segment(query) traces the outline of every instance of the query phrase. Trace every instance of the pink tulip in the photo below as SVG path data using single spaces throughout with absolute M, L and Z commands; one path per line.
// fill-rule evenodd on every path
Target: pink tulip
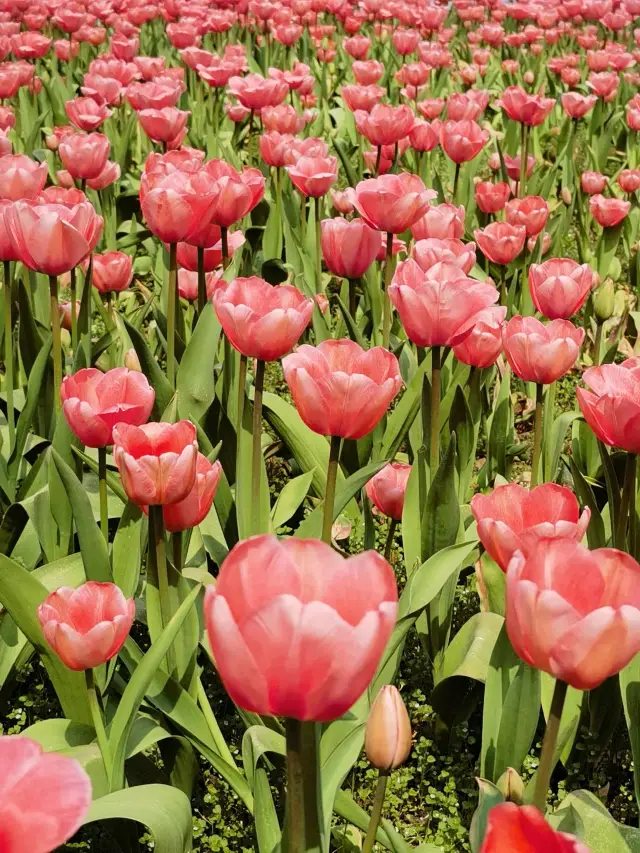
M 524 552 L 516 551 L 507 569 L 506 625 L 510 641 L 517 654 L 530 665 L 566 682 L 578 690 L 592 690 L 625 667 L 640 649 L 640 566 L 630 555 L 612 548 L 602 548 L 591 552 L 573 539 L 541 539 Z
M 290 88 L 285 81 L 271 78 L 265 78 L 256 73 L 250 73 L 244 77 L 234 76 L 229 79 L 228 90 L 247 109 L 256 111 L 268 106 L 275 106 L 282 103 L 286 98 Z
M 437 145 L 439 141 L 437 129 L 433 125 L 419 119 L 415 119 L 414 123 L 409 135 L 409 140 L 412 148 L 417 151 L 424 152 L 428 152 L 434 149 Z
M 453 352 L 456 359 L 461 362 L 479 368 L 486 368 L 495 363 L 502 350 L 502 330 L 507 311 L 506 306 L 492 306 L 479 312 L 476 316 L 474 324 L 470 334 L 460 343 L 453 347 Z
M 380 232 L 369 227 L 364 220 L 360 218 L 349 221 L 341 217 L 321 221 L 322 235 L 321 240 L 323 257 L 330 272 L 339 277 L 350 279 L 357 279 L 364 275 L 375 259 L 382 244 L 382 236 Z
M 211 160 L 204 166 L 204 170 L 216 180 L 215 197 L 215 202 L 211 216 L 211 221 L 220 227 L 228 227 L 242 219 L 260 202 L 264 194 L 264 178 L 260 170 L 252 168 L 244 168 L 241 172 L 237 172 L 234 168 L 222 160 Z
M 269 106 L 262 109 L 261 114 L 261 119 L 263 127 L 266 132 L 272 131 L 276 131 L 282 134 L 289 134 L 294 135 L 298 133 L 303 129 L 305 124 L 303 116 L 301 116 L 291 104 L 281 104 L 277 106 Z
M 92 797 L 91 779 L 76 760 L 56 752 L 45 752 L 39 743 L 24 736 L 0 736 L 0 764 L 3 768 L 2 795 L 0 802 L 0 825 L 2 829 L 2 853 L 51 853 L 71 838 L 82 825 L 91 805 Z
M 126 96 L 133 109 L 139 113 L 145 110 L 156 111 L 166 109 L 175 108 L 181 96 L 181 86 L 177 81 L 160 84 L 153 82 L 140 82 L 136 81 L 127 87 Z M 170 133 L 169 138 L 173 138 L 178 133 Z
M 305 345 L 283 359 L 283 372 L 300 416 L 308 427 L 318 434 L 358 439 L 369 433 L 381 419 L 402 385 L 397 358 L 382 347 L 374 347 L 365 352 L 354 340 L 324 340 L 316 347 Z
M 380 512 L 392 519 L 399 521 L 402 517 L 405 495 L 409 476 L 411 472 L 411 465 L 398 462 L 392 462 L 385 466 L 366 483 L 365 490 L 368 498 Z
M 354 114 L 357 129 L 373 146 L 393 145 L 405 137 L 409 135 L 415 121 L 415 116 L 412 110 L 406 105 L 394 106 L 378 103 L 369 112 L 357 110 Z
M 177 503 L 163 506 L 163 516 L 165 529 L 170 533 L 178 533 L 195 527 L 202 523 L 211 509 L 222 471 L 222 466 L 218 460 L 212 464 L 203 454 L 198 453 L 196 468 L 196 477 L 193 487 L 185 499 Z M 148 507 L 142 506 L 143 511 L 148 515 Z
M 367 223 L 375 229 L 389 233 L 399 234 L 409 228 L 427 212 L 431 201 L 438 194 L 434 191 L 426 189 L 419 177 L 405 172 L 396 175 L 390 174 L 359 182 L 355 189 L 349 188 L 347 192 L 349 200 Z
M 113 113 L 104 105 L 99 105 L 96 100 L 90 97 L 80 97 L 66 101 L 65 107 L 70 123 L 80 130 L 88 132 L 95 131 Z
M 113 161 L 107 160 L 102 170 L 96 178 L 87 179 L 86 183 L 89 188 L 98 191 L 102 190 L 119 180 L 121 173 L 120 165 Z
M 445 105 L 444 99 L 440 98 L 427 98 L 418 102 L 418 110 L 425 119 L 432 121 L 440 116 Z
M 459 240 L 451 238 L 440 239 L 436 238 L 428 238 L 415 243 L 412 254 L 413 258 L 425 272 L 438 263 L 456 264 L 467 275 L 476 263 L 475 243 L 466 244 Z
M 636 192 L 640 187 L 640 169 L 625 169 L 618 175 L 618 185 L 622 191 L 628 194 Z
M 204 605 L 205 621 L 212 650 L 224 686 L 236 704 L 254 712 L 306 720 L 329 721 L 345 714 L 369 685 L 395 623 L 397 608 L 397 591 L 394 573 L 385 559 L 370 550 L 347 560 L 321 541 L 289 538 L 280 541 L 274 536 L 257 536 L 236 544 L 224 562 L 215 586 L 208 588 Z
M 141 109 L 137 114 L 141 127 L 149 138 L 154 142 L 171 143 L 182 136 L 186 129 L 186 125 L 190 115 L 191 111 L 182 111 L 174 107 L 166 107 L 158 109 Z
M 102 134 L 97 133 L 83 134 L 78 133 L 67 135 L 60 143 L 58 150 L 59 155 L 66 170 L 76 179 L 97 178 L 105 166 L 109 155 L 110 147 L 109 139 Z
M 581 377 L 590 390 L 577 388 L 577 398 L 584 417 L 598 439 L 611 446 L 618 447 L 633 453 L 640 453 L 640 358 L 632 357 L 619 364 L 607 364 L 587 369 Z
M 129 371 L 125 368 L 115 368 L 104 373 L 94 368 L 87 368 L 67 376 L 63 379 L 60 391 L 64 414 L 70 428 L 83 444 L 89 447 L 104 447 L 113 443 L 113 429 L 119 422 L 138 426 L 144 424 L 150 416 L 155 398 L 155 392 L 143 374 Z
M 118 654 L 128 635 L 135 617 L 135 604 L 132 598 L 126 599 L 119 587 L 112 583 L 88 582 L 76 589 L 61 587 L 49 595 L 38 608 L 38 618 L 46 641 L 65 665 L 73 671 L 82 671 L 100 666 Z
M 561 104 L 567 115 L 574 119 L 578 119 L 583 117 L 593 109 L 597 101 L 597 95 L 591 95 L 585 96 L 575 92 L 566 92 L 561 95 Z
M 304 156 L 297 159 L 295 163 L 286 167 L 287 172 L 296 189 L 304 195 L 316 198 L 326 195 L 331 187 L 338 180 L 338 166 L 336 157 L 310 157 Z
M 490 214 L 496 213 L 504 208 L 511 194 L 510 185 L 506 182 L 481 181 L 475 185 L 475 199 L 478 206 L 483 213 Z
M 182 420 L 174 424 L 153 422 L 138 426 L 121 423 L 113 428 L 113 454 L 126 493 L 130 500 L 140 505 L 161 505 L 178 503 L 187 497 L 195 481 L 198 449 L 195 426 L 191 422 Z
M 546 98 L 539 94 L 529 94 L 519 86 L 511 86 L 504 90 L 500 100 L 496 101 L 496 105 L 501 106 L 505 111 L 510 119 L 529 126 L 536 126 L 542 124 L 556 104 L 555 99 L 551 98 Z
M 511 559 L 517 551 L 525 552 L 541 539 L 550 538 L 572 539 L 579 542 L 584 538 L 590 519 L 591 513 L 588 507 L 580 514 L 578 502 L 570 489 L 553 483 L 546 483 L 529 490 L 515 483 L 496 487 L 489 495 L 477 494 L 472 498 L 470 507 L 477 524 L 478 535 L 484 548 L 505 573 Z
M 94 253 L 93 258 L 93 269 L 92 284 L 100 293 L 120 292 L 129 287 L 133 276 L 133 259 L 123 252 L 111 251 L 103 254 Z
M 177 247 L 177 264 L 190 272 L 198 272 L 198 252 L 197 247 L 185 242 L 178 242 Z M 222 242 L 219 238 L 214 245 L 204 249 L 204 268 L 206 272 L 212 272 L 222 265 Z M 228 232 L 227 241 L 228 254 L 230 258 L 245 242 L 245 238 L 241 231 Z
M 506 358 L 514 372 L 521 379 L 542 384 L 550 384 L 566 374 L 576 364 L 585 333 L 583 328 L 576 328 L 570 321 L 562 319 L 553 320 L 545 325 L 533 317 L 514 316 L 503 328 L 503 346 Z
M 536 309 L 549 319 L 568 318 L 579 311 L 588 297 L 594 282 L 594 273 L 588 264 L 579 265 L 575 261 L 565 258 L 553 258 L 541 264 L 531 264 L 528 272 L 531 295 Z
M 479 312 L 498 301 L 499 293 L 489 280 L 482 282 L 468 278 L 457 264 L 437 263 L 425 273 L 414 260 L 410 259 L 399 264 L 388 290 L 390 301 L 398 312 L 408 337 L 413 343 L 425 347 L 446 345 L 453 346 L 463 341 L 470 333 Z
M 21 154 L 0 156 L 0 199 L 6 199 L 12 201 L 23 199 L 34 199 L 44 187 L 48 176 L 47 162 L 37 163 L 25 155 Z
M 354 208 L 348 198 L 346 191 L 335 190 L 330 190 L 331 201 L 334 208 L 337 212 L 345 216 L 353 212 Z
M 549 217 L 549 209 L 545 200 L 538 196 L 527 196 L 523 198 L 515 198 L 506 203 L 505 212 L 507 222 L 513 226 L 523 225 L 526 230 L 527 237 L 535 236 L 543 230 Z
M 178 269 L 178 291 L 179 297 L 191 302 L 195 302 L 198 297 L 198 272 L 185 269 Z M 205 284 L 206 298 L 211 300 L 217 287 L 221 280 L 222 270 L 215 272 L 207 272 L 205 278 Z M 178 244 L 184 246 L 188 244 Z
M 447 203 L 436 205 L 429 205 L 422 217 L 411 226 L 411 232 L 414 239 L 418 241 L 430 238 L 443 239 L 459 239 L 463 237 L 465 230 L 464 222 L 465 218 L 465 209 L 463 205 L 457 206 Z
M 357 83 L 363 86 L 370 86 L 377 83 L 383 75 L 385 69 L 383 64 L 376 60 L 369 60 L 365 61 L 355 61 L 352 65 L 352 70 Z
M 474 120 L 465 120 L 461 121 L 447 121 L 442 124 L 440 130 L 440 143 L 446 155 L 457 165 L 474 159 L 486 144 L 489 139 L 489 132 L 483 129 Z
M 385 88 L 375 85 L 358 85 L 352 84 L 342 87 L 341 92 L 342 98 L 347 108 L 353 112 L 358 111 L 370 112 L 376 104 L 378 104 L 385 95 Z
M 582 191 L 590 195 L 602 193 L 606 186 L 607 182 L 607 177 L 597 172 L 587 171 L 582 173 L 581 178 L 581 185 Z
M 625 200 L 614 198 L 608 198 L 599 194 L 591 196 L 589 200 L 589 207 L 591 214 L 598 223 L 604 228 L 614 227 L 624 220 L 628 213 L 631 207 L 631 203 Z

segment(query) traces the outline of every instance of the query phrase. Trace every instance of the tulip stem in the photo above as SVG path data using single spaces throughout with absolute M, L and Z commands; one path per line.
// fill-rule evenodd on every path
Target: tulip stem
M 390 519 L 390 522 L 387 535 L 384 552 L 384 557 L 388 562 L 390 559 L 391 553 L 393 545 L 393 541 L 398 522 L 396 519 Z
M 379 174 L 379 171 L 381 159 L 382 151 L 382 147 L 380 144 L 377 149 L 376 159 L 375 164 L 375 174 L 376 178 Z
M 603 323 L 598 321 L 596 325 L 596 332 L 594 346 L 593 360 L 594 366 L 600 366 L 600 357 L 601 347 L 603 332 Z
M 305 241 L 306 227 L 306 209 L 307 199 L 305 195 L 301 193 L 300 214 L 300 235 L 301 245 L 304 245 Z
M 521 128 L 521 149 L 520 178 L 518 190 L 518 194 L 520 198 L 524 197 L 526 193 L 527 167 L 528 153 L 528 128 L 526 124 L 522 123 Z
M 106 473 L 107 469 L 106 456 L 107 454 L 106 447 L 98 447 L 98 466 L 99 488 L 100 513 L 101 529 L 105 540 L 108 544 L 108 506 Z
M 75 357 L 77 346 L 77 322 L 76 309 L 77 297 L 76 274 L 76 269 L 75 267 L 70 270 L 70 291 L 71 313 L 71 332 L 72 348 L 74 356 Z
M 177 269 L 177 243 L 171 243 L 169 249 L 169 270 L 168 293 L 167 328 L 167 378 L 172 388 L 175 388 L 175 336 L 176 314 Z
M 236 484 L 239 476 L 239 463 L 241 438 L 243 421 L 245 397 L 245 391 L 247 367 L 247 356 L 240 354 L 238 377 L 236 420 Z
M 220 755 L 231 767 L 236 768 L 236 764 L 225 740 L 213 711 L 200 677 L 197 683 L 197 696 L 199 704 L 208 727 L 215 744 Z
M 49 275 L 50 295 L 50 305 L 53 345 L 53 364 L 54 386 L 54 400 L 56 417 L 60 413 L 61 407 L 60 389 L 62 380 L 62 362 L 61 331 L 58 298 L 58 281 L 55 275 Z
M 452 203 L 454 204 L 456 203 L 458 187 L 460 170 L 460 163 L 455 163 L 455 170 L 453 187 L 452 198 Z
M 387 238 L 384 278 L 384 290 L 382 295 L 383 301 L 383 347 L 387 350 L 389 347 L 391 322 L 391 307 L 388 293 L 388 289 L 391 282 L 393 247 L 393 234 L 388 231 Z
M 534 435 L 530 489 L 537 487 L 538 482 L 542 441 L 543 405 L 543 397 L 544 387 L 542 383 L 537 383 L 536 388 L 536 401 L 534 423 Z
M 432 360 L 431 369 L 432 376 L 431 389 L 431 408 L 430 431 L 430 470 L 432 483 L 439 465 L 440 423 L 441 366 L 441 351 L 440 346 L 433 346 L 431 349 L 431 356 Z
M 627 453 L 623 486 L 615 534 L 614 548 L 625 549 L 627 526 L 629 520 L 629 552 L 633 557 L 634 553 L 631 549 L 632 525 L 635 514 L 636 494 L 636 458 L 634 453 Z
M 106 733 L 102 711 L 96 685 L 93 669 L 90 668 L 85 671 L 85 677 L 89 707 L 97 739 L 105 770 L 105 775 L 109 781 L 112 777 L 112 762 L 108 739 Z
M 323 518 L 322 540 L 331 545 L 331 534 L 333 522 L 335 494 L 336 488 L 338 468 L 341 446 L 341 438 L 338 436 L 332 436 L 330 440 L 330 445 L 329 460 L 327 474 Z
M 321 813 L 321 797 L 319 781 L 318 740 L 317 724 L 313 722 L 304 722 L 293 719 L 286 719 L 287 805 L 287 844 L 282 847 L 289 853 L 320 853 L 322 848 L 321 833 L 322 820 Z
M 387 783 L 389 776 L 387 772 L 380 771 L 376 787 L 373 804 L 368 825 L 366 837 L 362 849 L 362 853 L 372 853 L 375 842 L 377 830 L 379 825 L 385 800 Z
M 12 286 L 10 261 L 4 261 L 4 324 L 5 346 L 5 385 L 7 404 L 7 415 L 9 434 L 9 450 L 13 448 L 15 441 L 14 379 L 14 365 L 12 316 Z
M 179 531 L 172 534 L 172 554 L 174 567 L 178 573 L 182 573 L 182 559 L 183 537 L 182 532 Z
M 261 440 L 262 430 L 262 402 L 264 383 L 265 362 L 261 359 L 256 359 L 256 368 L 254 380 L 254 392 L 252 434 L 252 496 L 253 534 L 260 533 L 261 516 L 260 483 L 262 452 Z
M 169 582 L 166 555 L 165 533 L 164 528 L 163 509 L 161 505 L 150 505 L 149 509 L 150 531 L 150 543 L 149 552 L 155 552 L 155 565 L 157 586 L 159 599 L 162 628 L 166 627 L 171 618 L 171 608 L 169 598 Z M 168 674 L 173 674 L 176 667 L 175 651 L 173 645 L 168 650 L 166 659 Z
M 632 453 L 628 453 L 627 466 L 629 470 L 629 534 L 629 542 L 628 551 L 633 557 L 637 559 L 637 540 L 636 507 L 637 485 L 636 479 L 637 475 L 637 456 Z
M 359 279 L 348 278 L 348 296 L 349 312 L 352 318 L 355 319 L 357 308 L 357 290 L 359 282 Z
M 223 270 L 226 270 L 228 268 L 230 260 L 229 256 L 228 237 L 228 231 L 227 227 L 221 226 L 221 238 L 222 258 Z
M 197 253 L 198 277 L 198 298 L 197 302 L 198 318 L 202 315 L 206 302 L 206 287 L 205 258 L 205 251 L 204 247 L 197 246 Z
M 316 293 L 322 293 L 322 261 L 321 238 L 321 197 L 317 196 L 315 199 L 315 242 L 316 264 Z
M 568 684 L 560 680 L 556 680 L 551 706 L 544 736 L 539 766 L 537 771 L 534 798 L 534 804 L 541 813 L 545 812 L 548 788 L 554 766 L 554 755 Z

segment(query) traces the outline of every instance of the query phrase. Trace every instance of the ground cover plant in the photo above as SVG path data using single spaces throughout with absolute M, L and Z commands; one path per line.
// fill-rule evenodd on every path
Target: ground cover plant
M 451 853 L 633 853 L 640 850 L 640 563 L 637 458 L 640 448 L 640 157 L 640 3 L 636 0 L 547 0 L 539 2 L 363 0 L 1 0 L 0 5 L 0 354 L 0 853 L 255 851 L 259 853 Z

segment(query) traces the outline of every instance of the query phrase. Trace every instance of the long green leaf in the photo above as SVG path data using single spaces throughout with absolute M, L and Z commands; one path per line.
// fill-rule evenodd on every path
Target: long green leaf
M 215 362 L 221 330 L 220 325 L 212 305 L 209 301 L 205 307 L 182 357 L 177 375 L 176 384 L 178 395 L 178 410 L 181 418 L 199 422 L 215 398 L 215 383 L 213 366 Z

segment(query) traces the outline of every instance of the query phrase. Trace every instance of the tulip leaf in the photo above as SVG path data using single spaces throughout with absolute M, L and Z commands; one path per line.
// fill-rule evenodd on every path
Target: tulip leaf
M 332 814 L 336 795 L 361 753 L 364 742 L 365 726 L 368 704 L 365 696 L 355 706 L 361 708 L 362 719 L 338 719 L 329 724 L 322 733 L 319 750 L 320 766 L 320 776 L 322 787 L 322 812 L 325 823 L 324 830 L 325 838 L 329 837 Z
M 43 392 L 43 383 L 47 377 L 52 341 L 51 335 L 47 335 L 36 358 L 29 376 L 26 399 L 17 423 L 15 443 L 8 461 L 8 470 L 9 476 L 15 485 L 18 473 L 27 439 L 34 420 L 35 414 Z
M 479 853 L 486 831 L 489 812 L 494 806 L 498 805 L 504 801 L 504 796 L 501 792 L 493 783 L 486 779 L 478 778 L 476 780 L 479 788 L 478 797 L 478 805 L 472 817 L 469 833 L 472 853 Z
M 174 787 L 166 785 L 150 784 L 115 791 L 95 801 L 92 806 L 84 822 L 85 825 L 99 821 L 124 818 L 146 826 L 154 838 L 154 853 L 189 853 L 192 849 L 192 818 L 189 800 L 183 792 Z
M 570 792 L 563 800 L 559 808 L 547 818 L 555 830 L 577 835 L 592 853 L 640 853 L 640 829 L 621 824 L 614 820 L 600 800 L 591 792 L 584 790 Z
M 137 354 L 142 371 L 145 375 L 154 389 L 155 393 L 155 400 L 151 416 L 151 420 L 159 421 L 163 413 L 169 404 L 173 395 L 173 391 L 169 382 L 150 351 L 141 332 L 125 319 L 124 323 Z M 211 370 L 212 365 L 208 365 Z
M 88 745 L 95 740 L 95 730 L 92 726 L 66 719 L 53 718 L 39 721 L 25 729 L 20 734 L 38 742 L 43 748 L 45 752 L 64 752 L 72 747 Z
M 314 476 L 314 469 L 288 481 L 283 488 L 271 512 L 272 524 L 275 530 L 284 525 L 297 511 L 307 496 L 310 487 Z
M 544 482 L 551 482 L 555 481 L 567 431 L 573 422 L 578 418 L 582 417 L 581 412 L 575 411 L 569 411 L 562 414 L 555 419 L 549 432 L 548 439 L 544 447 L 543 464 Z
M 625 718 L 631 743 L 634 767 L 640 768 L 640 654 L 637 654 L 634 658 L 619 674 L 620 689 L 623 705 Z M 640 772 L 635 772 L 634 777 L 634 788 L 636 800 L 640 805 Z
M 56 451 L 52 448 L 52 460 L 63 484 L 71 505 L 86 573 L 87 579 L 100 582 L 112 582 L 112 577 L 108 551 L 104 538 L 94 519 L 94 515 L 88 495 L 73 471 Z
M 211 303 L 207 302 L 184 353 L 178 370 L 176 383 L 178 400 L 178 411 L 181 418 L 190 420 L 195 423 L 199 422 L 214 400 L 215 392 L 214 366 L 221 331 L 221 327 Z
M 369 824 L 369 813 L 356 803 L 352 796 L 351 792 L 342 789 L 337 792 L 334 803 L 334 812 L 365 833 Z M 389 822 L 385 821 L 378 827 L 375 840 L 388 850 L 395 853 L 396 849 L 389 837 L 386 830 Z M 441 853 L 441 848 L 430 845 L 425 845 L 420 848 L 423 853 Z
M 146 519 L 140 508 L 132 502 L 127 502 L 119 522 L 112 548 L 113 580 L 121 589 L 126 598 L 130 598 L 134 596 L 138 586 L 142 556 L 142 539 L 143 523 Z
M 284 736 L 264 726 L 251 726 L 245 733 L 242 742 L 243 763 L 247 780 L 255 799 L 254 816 L 259 853 L 273 853 L 281 841 L 281 832 L 266 769 L 258 766 L 260 758 L 269 752 L 282 756 L 286 755 L 286 746 Z

